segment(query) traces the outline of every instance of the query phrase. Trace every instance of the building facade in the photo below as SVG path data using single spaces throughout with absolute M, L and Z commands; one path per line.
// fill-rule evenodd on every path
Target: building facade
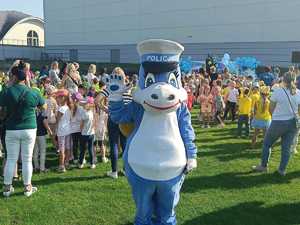
M 185 55 L 190 56 L 195 60 L 204 60 L 208 54 L 220 56 L 227 52 L 234 58 L 240 56 L 253 56 L 266 65 L 281 65 L 285 66 L 291 63 L 292 53 L 300 51 L 300 30 L 296 28 L 300 22 L 300 1 L 296 0 L 227 0 L 223 1 L 215 0 L 206 1 L 196 0 L 162 0 L 73 0 L 71 5 L 69 1 L 53 0 L 44 0 L 44 9 L 46 40 L 46 52 L 49 57 L 57 57 L 67 60 L 125 63 L 133 63 L 138 62 L 138 56 L 136 50 L 136 44 L 140 41 L 150 38 L 161 38 L 175 40 L 185 45 Z

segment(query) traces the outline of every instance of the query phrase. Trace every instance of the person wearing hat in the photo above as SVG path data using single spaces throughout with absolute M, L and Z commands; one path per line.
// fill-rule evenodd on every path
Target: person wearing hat
M 256 144 L 257 138 L 258 134 L 259 136 L 260 131 L 263 131 L 263 136 L 265 136 L 265 133 L 271 123 L 271 115 L 269 111 L 270 103 L 269 97 L 270 93 L 270 88 L 266 86 L 262 86 L 260 90 L 260 98 L 254 103 L 253 118 L 252 122 L 251 124 L 254 129 L 254 133 L 252 139 L 252 147 L 254 148 Z
M 195 136 L 191 123 L 191 117 L 186 104 L 187 94 L 181 83 L 181 74 L 179 66 L 179 58 L 184 49 L 182 45 L 172 41 L 157 39 L 151 39 L 139 43 L 137 49 L 141 59 L 138 87 L 133 94 L 133 101 L 127 104 L 124 103 L 123 95 L 130 87 L 126 86 L 124 79 L 120 76 L 111 76 L 107 84 L 110 93 L 109 98 L 109 110 L 111 119 L 116 123 L 123 123 L 134 122 L 134 129 L 127 140 L 125 152 L 123 156 L 125 167 L 126 176 L 130 184 L 136 207 L 135 225 L 165 224 L 176 225 L 176 219 L 175 208 L 179 201 L 180 190 L 186 174 L 197 167 L 196 155 L 197 151 L 195 144 L 193 143 Z
M 29 197 L 30 196 L 37 191 L 37 188 L 32 186 L 31 180 L 33 168 L 32 167 L 32 159 L 36 136 L 37 123 L 36 121 L 35 108 L 38 107 L 46 108 L 44 99 L 34 91 L 26 86 L 26 75 L 25 64 L 21 61 L 20 61 L 10 69 L 13 81 L 11 86 L 0 93 L 0 104 L 1 110 L 6 107 L 7 116 L 5 125 L 6 127 L 6 137 L 5 137 L 7 153 L 7 161 L 5 166 L 3 195 L 8 198 L 14 191 L 12 184 L 16 164 L 19 157 L 19 153 L 21 152 L 22 162 L 22 172 L 24 187 L 24 195 Z

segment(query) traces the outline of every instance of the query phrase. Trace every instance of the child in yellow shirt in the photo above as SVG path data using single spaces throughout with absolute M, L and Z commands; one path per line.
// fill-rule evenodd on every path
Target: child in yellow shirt
M 260 92 L 261 96 L 259 100 L 255 103 L 254 108 L 254 117 L 252 121 L 252 126 L 254 129 L 254 133 L 252 139 L 252 146 L 254 149 L 257 139 L 257 137 L 262 129 L 263 132 L 263 136 L 265 136 L 266 131 L 270 125 L 271 121 L 271 115 L 269 111 L 270 103 L 269 97 L 270 93 L 270 88 L 266 86 L 262 86 Z
M 243 125 L 245 125 L 245 130 L 246 136 L 249 136 L 250 130 L 250 122 L 249 124 L 252 107 L 252 100 L 249 96 L 249 92 L 250 92 L 248 88 L 245 88 L 239 99 L 239 106 L 238 125 L 238 137 L 241 137 L 243 128 Z

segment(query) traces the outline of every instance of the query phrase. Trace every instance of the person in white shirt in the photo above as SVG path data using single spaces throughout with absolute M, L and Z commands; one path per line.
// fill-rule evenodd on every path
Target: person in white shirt
M 59 106 L 58 108 L 57 117 L 57 132 L 59 151 L 59 172 L 66 172 L 66 166 L 68 166 L 69 156 L 70 158 L 71 142 L 71 128 L 70 124 L 71 118 L 71 112 L 68 103 L 69 94 L 67 90 L 63 89 L 56 92 L 57 100 L 57 102 Z
M 99 79 L 95 76 L 96 72 L 96 65 L 94 64 L 90 64 L 89 68 L 88 69 L 88 73 L 86 77 L 89 87 L 92 87 L 93 85 L 94 78 L 95 79 Z
M 222 119 L 226 120 L 227 116 L 229 111 L 231 111 L 232 117 L 232 121 L 236 120 L 235 119 L 236 113 L 236 108 L 238 100 L 239 93 L 237 88 L 236 90 L 236 82 L 234 81 L 233 80 L 230 84 L 230 89 L 227 96 L 225 96 L 225 99 L 227 99 L 226 106 L 224 113 L 224 118 Z
M 257 172 L 266 172 L 268 168 L 269 159 L 271 154 L 271 148 L 278 139 L 281 138 L 281 159 L 280 164 L 278 169 L 278 173 L 283 176 L 286 174 L 286 170 L 290 157 L 293 143 L 296 137 L 297 133 L 297 129 L 299 129 L 299 123 L 298 121 L 300 109 L 300 91 L 296 87 L 295 83 L 296 79 L 295 73 L 291 72 L 287 72 L 283 78 L 283 87 L 275 89 L 271 97 L 270 110 L 271 115 L 272 113 L 272 121 L 270 126 L 266 134 L 264 139 L 262 155 L 261 160 L 261 164 L 253 167 L 253 170 Z
M 53 61 L 55 62 L 52 62 L 50 71 L 49 72 L 49 77 L 51 81 L 51 84 L 54 86 L 58 86 L 56 85 L 60 84 L 61 80 L 59 77 L 60 70 L 59 69 L 59 65 L 57 61 Z
M 71 126 L 72 147 L 74 160 L 74 163 L 78 163 L 79 155 L 79 150 L 81 135 L 81 131 L 80 127 L 81 123 L 81 117 L 83 109 L 80 105 L 79 102 L 83 100 L 83 98 L 82 96 L 79 92 L 77 93 L 72 94 L 71 98 L 72 100 L 70 105 L 71 111 L 71 122 L 70 120 Z
M 79 164 L 79 169 L 83 168 L 84 154 L 85 156 L 86 146 L 87 146 L 89 154 L 89 158 L 90 164 L 92 169 L 96 168 L 94 157 L 94 149 L 93 151 L 94 146 L 95 126 L 96 126 L 94 118 L 94 98 L 92 97 L 87 97 L 86 101 L 82 102 L 84 105 L 81 115 L 81 127 L 80 125 L 81 131 L 80 149 Z

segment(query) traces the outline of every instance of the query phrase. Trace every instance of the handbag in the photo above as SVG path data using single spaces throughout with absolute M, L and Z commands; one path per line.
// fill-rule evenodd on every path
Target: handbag
M 298 113 L 295 112 L 292 105 L 291 100 L 288 94 L 284 88 L 282 88 L 284 91 L 288 99 L 290 105 L 290 109 L 291 108 L 294 115 L 296 128 L 299 129 L 300 129 L 300 118 L 298 114 Z

